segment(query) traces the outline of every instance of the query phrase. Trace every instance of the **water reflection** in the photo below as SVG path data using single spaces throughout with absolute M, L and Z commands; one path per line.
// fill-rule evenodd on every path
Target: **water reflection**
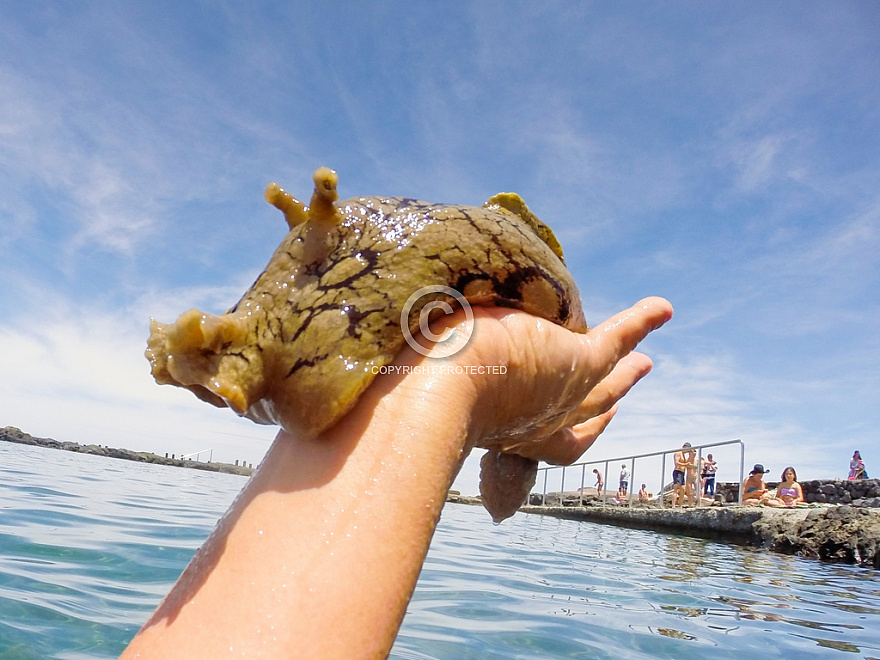
M 535 516 L 516 516 L 482 540 L 486 548 L 479 547 L 481 534 L 465 520 L 468 513 L 444 519 L 432 550 L 443 554 L 444 536 L 460 523 L 470 533 L 468 553 L 490 552 L 492 567 L 483 561 L 481 571 L 490 573 L 482 585 L 470 582 L 477 602 L 483 597 L 479 591 L 512 596 L 506 607 L 508 618 L 496 611 L 491 617 L 494 635 L 504 639 L 506 629 L 538 637 L 561 636 L 581 644 L 578 657 L 639 657 L 702 658 L 723 651 L 731 656 L 761 648 L 798 654 L 798 658 L 825 657 L 836 652 L 859 653 L 868 658 L 880 655 L 880 580 L 875 572 L 771 554 L 758 549 L 672 535 Z M 553 644 L 534 654 L 508 657 L 570 657 L 553 654 Z M 422 610 L 422 625 L 432 618 Z
M 706 542 L 701 540 L 675 536 L 666 536 L 663 549 L 665 566 L 671 573 L 659 575 L 660 579 L 685 582 L 699 579 L 705 567 L 705 558 Z
M 816 642 L 818 646 L 851 653 L 858 653 L 862 650 L 858 646 L 842 641 L 831 640 L 816 638 L 805 638 Z
M 670 637 L 678 639 L 690 640 L 692 641 L 698 639 L 691 635 L 673 629 L 667 628 L 657 628 L 655 632 L 661 635 L 666 637 Z

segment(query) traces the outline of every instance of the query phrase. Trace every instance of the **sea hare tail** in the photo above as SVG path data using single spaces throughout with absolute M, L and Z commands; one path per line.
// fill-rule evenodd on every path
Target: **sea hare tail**
M 505 453 L 489 450 L 481 460 L 480 491 L 483 504 L 492 517 L 494 522 L 498 523 L 512 516 L 524 502 L 536 481 L 538 463 L 515 454 Z

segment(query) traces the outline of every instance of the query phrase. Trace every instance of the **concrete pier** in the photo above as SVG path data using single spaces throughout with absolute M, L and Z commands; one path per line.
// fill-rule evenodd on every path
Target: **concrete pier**
M 735 542 L 752 542 L 753 526 L 762 516 L 764 509 L 749 507 L 704 507 L 689 509 L 676 508 L 609 506 L 594 505 L 590 506 L 524 506 L 519 510 L 526 513 L 546 515 L 575 520 L 585 520 L 607 524 L 709 537 L 718 537 Z
M 692 536 L 728 542 L 756 545 L 771 551 L 825 561 L 853 564 L 880 569 L 880 507 L 817 504 L 812 508 L 743 507 L 738 505 L 708 506 L 681 509 L 661 508 L 655 505 L 602 505 L 599 501 L 583 505 L 523 506 L 520 512 Z M 450 493 L 447 501 L 480 506 L 479 498 Z

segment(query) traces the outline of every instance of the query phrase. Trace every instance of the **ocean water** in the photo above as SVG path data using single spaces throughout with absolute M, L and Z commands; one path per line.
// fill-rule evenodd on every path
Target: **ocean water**
M 520 514 L 496 527 L 479 507 L 447 505 L 391 657 L 403 659 L 668 658 L 748 657 L 845 658 L 880 658 L 880 576 L 870 569 L 833 565 L 767 553 L 752 548 L 652 532 Z M 135 463 L 0 442 L 0 658 L 115 658 L 161 599 L 244 483 L 243 477 Z

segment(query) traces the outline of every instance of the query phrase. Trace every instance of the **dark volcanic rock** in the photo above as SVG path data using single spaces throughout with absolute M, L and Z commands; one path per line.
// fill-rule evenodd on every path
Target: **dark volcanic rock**
M 838 507 L 808 510 L 789 510 L 767 511 L 753 526 L 758 541 L 773 551 L 833 562 L 855 563 L 880 569 L 880 511 L 874 508 L 840 506 Z

